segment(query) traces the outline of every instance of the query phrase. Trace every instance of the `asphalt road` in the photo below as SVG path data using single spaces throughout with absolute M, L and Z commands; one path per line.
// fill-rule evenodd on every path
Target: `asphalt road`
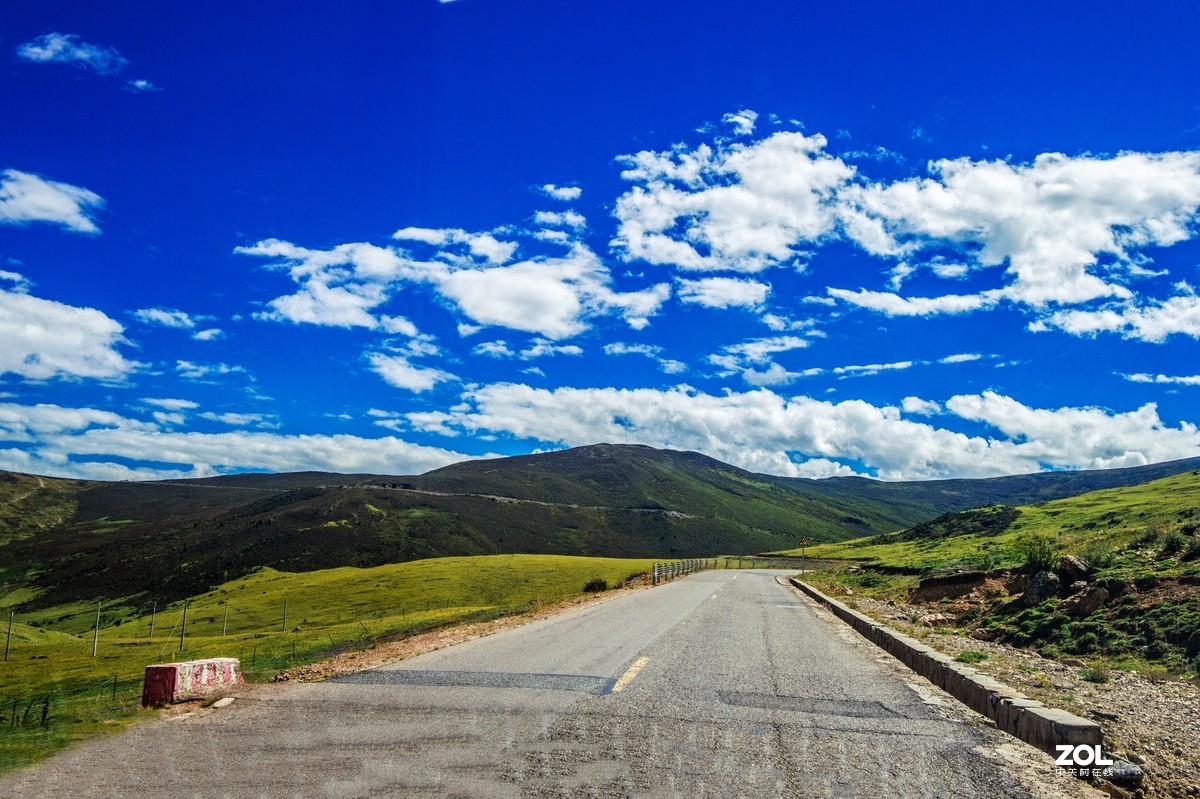
M 78 747 L 27 771 L 0 779 L 0 797 L 553 797 L 1007 797 L 1095 795 L 1071 778 L 1053 776 L 1050 758 L 989 727 L 778 580 L 779 572 L 717 570 L 397 663 L 393 666 L 318 684 L 250 688 L 229 708 L 178 720 L 139 725 L 124 735 Z

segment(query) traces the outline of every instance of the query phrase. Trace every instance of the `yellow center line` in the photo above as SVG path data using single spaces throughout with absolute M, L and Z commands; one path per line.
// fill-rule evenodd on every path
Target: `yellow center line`
M 617 693 L 626 688 L 649 661 L 649 657 L 641 657 L 630 666 L 616 682 L 611 690 L 612 693 Z

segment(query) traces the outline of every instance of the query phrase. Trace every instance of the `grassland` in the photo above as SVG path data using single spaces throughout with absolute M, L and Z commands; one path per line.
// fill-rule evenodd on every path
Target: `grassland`
M 811 577 L 814 583 L 837 594 L 854 594 L 903 604 L 910 601 L 923 578 L 956 572 L 977 572 L 980 590 L 971 598 L 934 600 L 912 611 L 914 617 L 930 613 L 953 616 L 960 631 L 1035 649 L 1052 658 L 1089 658 L 1098 669 L 1123 668 L 1172 676 L 1200 676 L 1200 470 L 1132 487 L 1097 491 L 1077 497 L 1013 509 L 994 506 L 946 515 L 899 533 L 807 548 L 809 557 L 853 560 L 855 566 Z M 1084 615 L 1072 611 L 1068 600 L 1050 597 L 1034 605 L 1013 599 L 1033 572 L 1058 570 L 1061 555 L 1079 556 L 1089 567 L 1088 586 L 1106 592 L 1100 606 Z
M 182 629 L 184 602 L 159 607 L 134 608 L 117 601 L 102 603 L 99 639 L 94 639 L 95 604 L 75 603 L 22 614 L 14 629 L 8 661 L 0 664 L 0 770 L 21 766 L 81 738 L 117 729 L 148 715 L 138 712 L 141 680 L 146 664 L 218 656 L 240 657 L 249 679 L 266 681 L 279 671 L 338 652 L 450 624 L 495 617 L 554 603 L 583 592 L 586 584 L 599 579 L 613 587 L 650 570 L 654 561 L 560 556 L 499 555 L 434 559 L 361 569 L 348 567 L 303 573 L 287 573 L 264 569 L 187 599 L 187 627 Z M 7 612 L 0 620 L 0 632 L 7 632 Z M 48 724 L 40 723 L 45 708 Z
M 1056 553 L 1086 555 L 1103 562 L 1118 576 L 1136 577 L 1148 573 L 1165 578 L 1200 574 L 1200 561 L 1185 557 L 1200 525 L 1200 469 L 1138 486 L 1097 491 L 1080 496 L 1012 509 L 1016 513 L 1006 513 L 994 507 L 951 514 L 904 532 L 808 547 L 809 557 L 850 560 L 885 569 L 919 572 L 953 568 L 994 568 L 1022 566 L 1031 540 L 1041 537 L 1050 540 Z M 1149 557 L 1158 543 L 1178 538 L 1180 546 L 1174 558 Z M 1004 525 L 988 525 L 987 520 L 998 515 L 1008 517 Z M 798 555 L 800 550 L 790 550 L 784 554 Z

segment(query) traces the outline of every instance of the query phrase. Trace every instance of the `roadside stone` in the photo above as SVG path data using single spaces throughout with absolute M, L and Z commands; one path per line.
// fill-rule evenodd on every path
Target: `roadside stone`
M 1085 581 L 1090 570 L 1090 566 L 1085 560 L 1073 555 L 1065 555 L 1060 558 L 1057 570 L 1056 570 L 1063 583 L 1069 585 L 1077 581 Z
M 1080 617 L 1090 615 L 1100 608 L 1109 597 L 1108 591 L 1101 586 L 1094 586 L 1081 593 L 1068 599 L 1062 607 L 1068 615 Z
M 980 628 L 971 632 L 969 637 L 975 640 L 982 641 L 994 641 L 998 636 L 998 631 L 993 628 Z
M 1024 593 L 1023 604 L 1027 607 L 1033 607 L 1048 599 L 1057 596 L 1061 586 L 1058 576 L 1051 572 L 1041 571 L 1032 577 Z

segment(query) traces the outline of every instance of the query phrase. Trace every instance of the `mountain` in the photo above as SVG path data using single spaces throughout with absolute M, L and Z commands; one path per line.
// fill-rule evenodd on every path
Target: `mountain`
M 438 556 L 521 552 L 632 557 L 685 557 L 792 549 L 803 540 L 836 541 L 902 529 L 944 513 L 980 505 L 1029 503 L 1107 487 L 1136 484 L 1200 466 L 1200 459 L 1132 469 L 890 484 L 861 478 L 806 480 L 754 474 L 699 454 L 631 445 L 602 444 L 549 453 L 460 463 L 417 476 L 349 475 L 319 473 L 247 474 L 191 480 L 103 483 L 0 473 L 0 605 L 18 601 L 43 607 L 102 596 L 176 599 L 266 566 L 292 572 L 344 566 L 370 566 Z

